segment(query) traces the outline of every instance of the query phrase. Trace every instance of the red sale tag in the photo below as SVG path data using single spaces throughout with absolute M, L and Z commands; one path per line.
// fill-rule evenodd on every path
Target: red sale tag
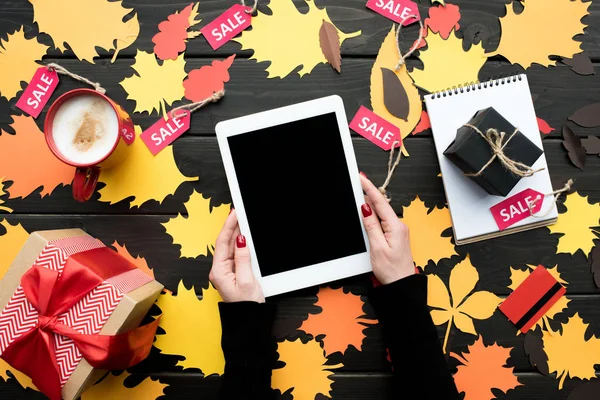
M 157 154 L 163 149 L 184 133 L 190 128 L 190 112 L 186 112 L 182 116 L 174 117 L 170 115 L 168 119 L 161 118 L 153 125 L 142 133 L 140 136 L 153 155 Z
M 534 214 L 539 212 L 541 210 L 544 198 L 543 194 L 532 189 L 526 189 L 510 197 L 491 207 L 490 210 L 500 230 L 503 230 L 524 219 L 531 216 L 531 212 Z M 529 205 L 531 205 L 531 211 L 530 213 Z
M 404 26 L 414 23 L 420 19 L 420 15 L 417 4 L 409 0 L 369 0 L 366 6 L 370 9 L 397 23 L 400 23 Z M 415 15 L 419 18 L 407 18 L 412 15 Z
M 200 30 L 202 34 L 207 40 L 213 49 L 216 50 L 247 28 L 251 25 L 251 13 L 252 7 L 244 6 L 240 4 L 235 4 L 214 20 Z
M 391 149 L 394 142 L 396 141 L 400 142 L 395 146 L 400 148 L 402 141 L 399 128 L 374 113 L 370 110 L 363 106 L 361 106 L 349 125 L 351 129 L 386 151 Z
M 55 70 L 51 70 L 46 67 L 42 67 L 37 69 L 33 77 L 16 104 L 17 107 L 33 117 L 37 118 L 55 90 L 59 82 L 58 74 Z

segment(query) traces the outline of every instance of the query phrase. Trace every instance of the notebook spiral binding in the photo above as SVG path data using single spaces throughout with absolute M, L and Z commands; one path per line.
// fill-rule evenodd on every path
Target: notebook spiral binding
M 494 86 L 498 86 L 514 82 L 521 81 L 523 78 L 523 73 L 518 75 L 503 75 L 497 76 L 483 82 L 477 81 L 470 82 L 449 88 L 445 90 L 436 92 L 430 95 L 430 99 L 438 99 L 444 97 L 456 95 L 472 91 L 479 90 Z

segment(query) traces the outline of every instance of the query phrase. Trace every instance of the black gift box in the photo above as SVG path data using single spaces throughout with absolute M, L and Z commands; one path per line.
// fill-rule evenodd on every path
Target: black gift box
M 462 126 L 457 130 L 457 134 L 455 139 L 444 152 L 445 156 L 461 169 L 466 174 L 477 174 L 485 164 L 489 161 L 493 154 L 489 143 L 476 131 L 472 127 Z M 479 176 L 469 176 L 491 195 L 505 196 L 511 191 L 521 178 L 507 169 L 497 157 Z M 510 159 L 524 164 L 531 167 L 544 152 L 534 144 L 523 134 L 519 131 L 508 142 L 504 148 L 504 154 Z M 484 135 L 488 129 L 493 128 L 500 132 L 505 132 L 504 143 L 509 139 L 515 130 L 514 126 L 503 117 L 494 109 L 490 107 L 479 111 L 467 123 L 478 128 Z

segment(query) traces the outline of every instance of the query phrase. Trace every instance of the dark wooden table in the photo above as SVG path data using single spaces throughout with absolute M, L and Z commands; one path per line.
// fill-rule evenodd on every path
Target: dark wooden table
M 294 73 L 283 79 L 266 79 L 266 64 L 248 60 L 252 53 L 231 42 L 214 53 L 202 37 L 189 41 L 186 53 L 188 71 L 235 53 L 237 57 L 231 67 L 226 97 L 194 115 L 190 131 L 173 144 L 177 165 L 185 176 L 200 176 L 199 181 L 184 183 L 161 204 L 151 201 L 132 209 L 127 200 L 111 205 L 92 200 L 82 205 L 73 200 L 70 187 L 58 187 L 51 196 L 40 199 L 39 190 L 24 199 L 2 199 L 15 212 L 1 215 L 13 224 L 20 223 L 28 231 L 76 227 L 83 228 L 109 245 L 116 240 L 125 243 L 132 254 L 144 256 L 154 269 L 157 279 L 173 292 L 182 278 L 187 286 L 207 287 L 212 257 L 179 258 L 179 251 L 161 224 L 180 213 L 186 214 L 184 204 L 195 189 L 210 199 L 213 206 L 231 202 L 213 127 L 219 121 L 322 96 L 337 94 L 343 97 L 349 119 L 361 105 L 369 106 L 369 75 L 377 52 L 392 23 L 365 8 L 365 0 L 315 0 L 318 6 L 326 5 L 332 20 L 345 32 L 363 29 L 361 37 L 343 42 L 343 72 L 339 75 L 327 65 L 318 65 L 312 73 L 301 78 Z M 568 293 L 571 303 L 567 311 L 554 319 L 554 329 L 577 312 L 591 325 L 587 334 L 600 336 L 600 292 L 594 285 L 586 257 L 580 250 L 576 255 L 556 254 L 558 236 L 542 228 L 536 230 L 455 248 L 459 255 L 430 266 L 427 271 L 436 272 L 446 279 L 453 266 L 468 253 L 480 276 L 479 287 L 505 297 L 509 294 L 510 274 L 509 267 L 527 264 L 559 265 L 563 278 L 569 282 Z M 63 53 L 51 49 L 44 61 L 57 62 L 103 84 L 111 97 L 131 111 L 135 108 L 118 82 L 131 75 L 136 48 L 152 52 L 151 38 L 157 31 L 157 24 L 176 10 L 184 8 L 189 1 L 125 0 L 124 5 L 136 9 L 142 30 L 136 43 L 120 53 L 116 63 L 110 64 L 111 54 L 102 53 L 94 64 L 78 61 L 69 50 Z M 332 395 L 334 399 L 389 399 L 391 372 L 386 356 L 379 325 L 368 327 L 362 352 L 350 348 L 343 357 L 339 353 L 330 356 L 331 364 L 343 362 L 344 367 L 335 372 Z M 535 65 L 527 70 L 532 93 L 539 95 L 536 105 L 537 114 L 556 129 L 568 123 L 567 117 L 579 107 L 600 100 L 600 75 L 579 76 L 560 63 L 556 67 L 544 68 Z M 556 378 L 540 375 L 530 364 L 523 347 L 523 336 L 497 310 L 492 318 L 474 324 L 488 345 L 493 342 L 513 348 L 508 364 L 514 367 L 522 386 L 505 394 L 494 392 L 501 399 L 565 399 L 582 381 L 568 378 L 563 391 L 558 391 Z M 445 204 L 445 198 L 430 130 L 405 140 L 411 156 L 402 160 L 389 187 L 393 198 L 391 203 L 398 214 L 418 195 L 429 206 Z M 216 399 L 220 381 L 217 377 L 204 378 L 200 371 L 175 366 L 179 358 L 154 351 L 149 359 L 131 371 L 139 379 L 150 376 L 170 385 L 165 390 L 167 399 Z M 554 187 L 559 187 L 569 178 L 576 178 L 576 189 L 595 203 L 600 201 L 600 158 L 588 156 L 585 170 L 581 171 L 571 165 L 562 146 L 558 130 L 543 141 Z M 460 31 L 467 41 L 482 40 L 486 51 L 497 47 L 500 30 L 498 17 L 504 15 L 504 1 L 455 0 L 461 10 Z M 320 311 L 315 305 L 317 287 L 277 297 L 279 320 L 290 318 L 288 325 L 295 329 L 310 314 Z M 28 37 L 38 34 L 31 4 L 25 0 L 5 0 L 0 3 L 0 38 L 24 25 Z M 383 182 L 387 159 L 376 146 L 356 136 L 354 142 L 359 168 L 376 182 Z M 582 39 L 584 49 L 593 62 L 600 62 L 600 4 L 593 3 L 584 21 L 589 25 Z M 499 75 L 520 72 L 520 68 L 501 58 L 488 60 L 480 74 L 481 80 Z M 0 384 L 0 398 L 5 399 L 42 398 L 38 392 L 23 389 L 11 378 L 7 383 Z M 199 6 L 203 24 L 211 20 L 235 2 L 202 0 Z M 367 275 L 331 284 L 364 295 L 372 287 Z M 449 348 L 456 352 L 464 351 L 476 338 L 452 329 Z M 10 114 L 17 114 L 13 102 L 0 97 L 0 124 L 10 123 Z M 132 119 L 144 128 L 156 121 L 157 115 L 135 113 Z M 406 43 L 411 43 L 418 30 L 416 24 L 405 28 Z M 58 93 L 80 86 L 64 78 Z M 584 129 L 569 123 L 577 134 L 598 134 L 597 129 Z M 278 201 L 275 187 L 272 193 L 265 193 L 265 200 Z M 426 16 L 429 3 L 425 0 L 420 5 L 421 14 Z M 308 9 L 303 0 L 293 0 L 300 10 Z M 420 63 L 414 56 L 407 64 L 412 67 Z M 448 367 L 456 369 L 456 360 L 450 358 Z M 50 39 L 42 34 L 39 40 L 50 45 Z M 369 304 L 364 307 L 367 315 L 374 316 Z M 289 329 L 290 336 L 307 336 Z M 266 2 L 260 2 L 259 10 L 267 9 Z M 438 328 L 443 337 L 444 325 Z M 43 114 L 37 121 L 42 126 Z

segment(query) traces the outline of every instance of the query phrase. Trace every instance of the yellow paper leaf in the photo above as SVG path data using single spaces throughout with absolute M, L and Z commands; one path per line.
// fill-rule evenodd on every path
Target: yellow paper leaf
M 433 308 L 431 313 L 434 324 L 439 325 L 448 322 L 447 328 L 443 345 L 444 353 L 446 350 L 447 342 L 452 325 L 455 324 L 457 328 L 463 332 L 477 335 L 472 319 L 484 320 L 492 316 L 501 301 L 499 297 L 488 291 L 473 291 L 479 279 L 478 271 L 472 266 L 468 254 L 465 259 L 454 266 L 450 274 L 450 293 L 446 288 L 440 278 L 434 274 L 428 275 L 428 305 Z M 471 293 L 471 297 L 466 297 Z
M 414 69 L 410 74 L 417 86 L 429 92 L 435 92 L 472 82 L 478 81 L 478 73 L 487 59 L 481 43 L 472 45 L 468 52 L 464 52 L 462 45 L 462 39 L 458 38 L 455 32 L 451 32 L 447 40 L 429 30 L 427 37 L 427 50 L 421 50 L 419 57 L 424 65 L 423 69 Z
M 187 177 L 181 174 L 174 159 L 173 146 L 167 146 L 155 156 L 150 152 L 144 143 L 139 137 L 142 128 L 135 125 L 136 139 L 133 144 L 129 146 L 127 157 L 117 166 L 109 169 L 103 170 L 99 180 L 107 185 L 99 190 L 100 196 L 99 201 L 106 202 L 113 204 L 132 196 L 134 196 L 130 203 L 130 207 L 138 207 L 148 201 L 155 200 L 161 204 L 168 195 L 172 195 L 181 184 L 186 181 L 196 181 L 199 177 Z
M 7 362 L 0 358 L 0 377 L 7 383 L 9 376 L 6 371 L 9 371 L 19 383 L 23 388 L 30 388 L 36 391 L 39 391 L 32 381 L 31 378 L 10 366 Z
M 166 229 L 167 233 L 172 236 L 174 244 L 181 245 L 180 257 L 189 257 L 194 258 L 200 255 L 207 256 L 209 252 L 214 254 L 214 250 L 216 239 L 230 211 L 230 204 L 225 204 L 215 207 L 210 208 L 210 198 L 205 199 L 200 193 L 194 191 L 185 205 L 188 213 L 188 218 L 180 215 L 162 224 Z
M 160 112 L 161 108 L 164 116 L 166 114 L 166 106 L 171 105 L 174 101 L 181 100 L 184 95 L 184 90 L 183 81 L 187 75 L 185 71 L 185 61 L 183 52 L 176 60 L 164 60 L 160 66 L 154 54 L 138 50 L 135 59 L 133 67 L 137 74 L 124 79 L 120 84 L 128 94 L 127 98 L 136 102 L 135 112 L 141 112 L 146 111 L 151 114 L 155 111 Z
M 409 227 L 411 240 L 411 250 L 415 264 L 419 267 L 425 268 L 429 260 L 433 260 L 436 263 L 445 258 L 449 258 L 456 254 L 455 248 L 451 241 L 451 237 L 442 237 L 441 233 L 452 226 L 450 214 L 447 208 L 439 209 L 435 208 L 429 212 L 425 206 L 424 202 L 417 196 L 408 207 L 403 207 L 403 216 L 402 221 Z
M 20 223 L 13 226 L 4 218 L 0 223 L 2 230 L 6 230 L 6 233 L 0 235 L 0 254 L 0 280 L 8 270 L 13 261 L 25 243 L 29 236 L 29 233 L 24 230 Z
M 149 377 L 146 378 L 135 387 L 129 388 L 124 386 L 124 381 L 130 374 L 125 371 L 118 375 L 110 374 L 82 394 L 81 400 L 98 400 L 121 399 L 128 399 L 132 400 L 139 399 L 149 400 L 157 398 L 164 395 L 164 389 L 169 385 L 161 383 L 159 380 L 154 380 Z
M 549 56 L 559 56 L 563 58 L 571 58 L 575 54 L 581 52 L 580 42 L 574 41 L 573 36 L 583 34 L 586 25 L 580 21 L 587 13 L 592 1 L 584 2 L 577 0 L 528 0 L 521 2 L 523 11 L 518 14 L 514 12 L 512 2 L 506 5 L 506 16 L 500 18 L 501 28 L 501 36 L 499 45 L 496 51 L 487 55 L 491 56 L 499 54 L 508 59 L 511 63 L 520 65 L 524 68 L 530 67 L 534 62 L 543 66 L 556 65 L 556 61 L 549 58 Z
M 0 95 L 10 100 L 21 90 L 21 81 L 29 82 L 40 65 L 35 62 L 41 60 L 48 50 L 48 46 L 39 43 L 35 37 L 31 39 L 26 39 L 23 26 L 13 33 L 8 35 L 6 40 L 0 39 L 0 72 Z
M 259 62 L 270 61 L 270 65 L 266 69 L 269 78 L 284 78 L 300 65 L 303 67 L 297 72 L 301 77 L 311 72 L 317 64 L 326 63 L 326 59 L 322 52 L 319 42 L 319 30 L 324 20 L 333 24 L 327 13 L 326 9 L 319 9 L 311 0 L 307 0 L 309 10 L 305 13 L 300 13 L 292 1 L 286 0 L 269 2 L 272 14 L 270 15 L 259 12 L 257 16 L 252 18 L 252 29 L 244 31 L 241 36 L 232 39 L 242 45 L 242 50 L 254 49 L 254 53 L 251 58 Z M 341 45 L 345 39 L 360 35 L 361 31 L 346 34 L 338 30 Z
M 600 364 L 600 339 L 593 335 L 587 340 L 585 339 L 587 329 L 589 325 L 582 320 L 577 312 L 573 317 L 569 318 L 568 322 L 562 325 L 562 332 L 544 331 L 542 338 L 545 352 L 548 357 L 548 366 L 550 373 L 556 372 L 559 380 L 559 390 L 562 389 L 564 381 L 567 377 L 572 378 L 576 377 L 582 379 L 591 379 L 595 377 L 595 370 L 594 365 Z
M 6 195 L 7 194 L 4 190 L 4 184 L 3 179 L 5 178 L 0 178 L 0 198 Z M 2 211 L 10 213 L 12 212 L 12 209 L 1 205 L 5 202 L 1 199 L 0 200 L 0 211 Z
M 544 321 L 548 326 L 548 321 L 553 318 L 559 313 L 564 311 L 567 308 L 570 301 L 566 296 L 561 296 L 558 300 L 543 316 L 535 325 L 543 328 Z M 511 275 L 511 284 L 507 288 L 514 290 L 532 273 L 536 266 L 528 264 L 525 270 L 510 267 Z M 557 265 L 552 268 L 546 268 L 547 271 L 560 283 L 565 287 L 569 283 L 561 278 Z
M 331 383 L 333 382 L 330 378 L 333 374 L 330 370 L 338 368 L 342 366 L 341 364 L 335 365 L 324 365 L 327 361 L 324 351 L 316 340 L 310 340 L 305 344 L 299 339 L 292 341 L 285 341 L 278 343 L 279 361 L 285 362 L 285 367 L 273 370 L 272 377 L 272 388 L 280 390 L 282 394 L 293 387 L 292 394 L 294 399 L 299 400 L 303 400 L 314 399 L 317 394 L 322 394 L 323 396 L 331 398 Z
M 109 51 L 113 49 L 121 50 L 133 43 L 139 32 L 139 24 L 136 16 L 124 23 L 123 18 L 133 10 L 122 7 L 122 1 L 94 0 L 55 0 L 51 1 L 41 0 L 29 0 L 34 10 L 34 21 L 38 23 L 40 32 L 46 33 L 52 37 L 54 45 L 59 51 L 67 50 L 66 43 L 79 59 L 93 63 L 93 58 L 97 56 L 96 46 Z
M 390 122 L 399 127 L 402 138 L 405 138 L 412 131 L 419 121 L 422 113 L 422 102 L 418 90 L 414 85 L 412 79 L 408 74 L 405 65 L 396 72 L 395 67 L 398 61 L 398 53 L 396 44 L 395 25 L 393 25 L 390 31 L 385 38 L 380 48 L 376 59 L 371 70 L 370 81 L 370 96 L 372 109 L 378 115 Z M 401 119 L 391 114 L 388 110 L 384 103 L 384 96 L 383 77 L 381 68 L 386 68 L 394 72 L 403 86 L 409 101 L 409 112 L 406 120 Z
M 205 376 L 214 374 L 223 375 L 225 362 L 221 347 L 221 339 L 222 331 L 218 303 L 222 300 L 215 288 L 211 285 L 202 292 L 202 300 L 198 300 L 194 287 L 188 290 L 180 280 L 176 295 L 165 293 L 160 296 L 157 303 L 163 313 L 159 326 L 165 330 L 165 335 L 156 335 L 155 347 L 161 349 L 164 353 L 182 355 L 186 359 L 176 364 L 188 368 L 199 368 Z
M 586 196 L 580 196 L 577 192 L 567 195 L 564 204 L 568 211 L 559 215 L 557 223 L 549 226 L 550 232 L 565 234 L 558 239 L 557 252 L 574 254 L 579 249 L 583 250 L 584 254 L 587 256 L 594 245 L 593 241 L 596 237 L 593 232 L 593 227 L 600 225 L 600 203 L 589 204 Z

